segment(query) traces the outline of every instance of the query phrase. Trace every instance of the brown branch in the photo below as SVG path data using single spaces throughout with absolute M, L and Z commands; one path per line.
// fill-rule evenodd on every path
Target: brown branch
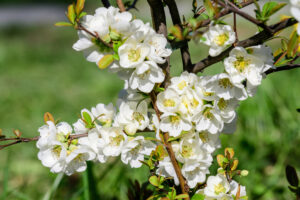
M 187 194 L 188 194 L 189 190 L 188 184 L 187 186 L 184 176 L 183 178 L 183 176 L 180 168 L 175 157 L 175 154 L 173 150 L 172 146 L 170 142 L 168 142 L 169 138 L 169 133 L 163 133 L 163 142 L 166 149 L 170 158 L 175 171 L 179 181 L 182 193 Z M 161 114 L 156 104 L 156 96 L 155 92 L 152 91 L 150 94 L 151 101 L 159 121 L 160 121 L 160 116 Z M 187 199 L 189 200 L 189 198 L 185 198 Z
M 125 7 L 122 0 L 116 0 L 118 6 L 120 10 L 120 12 L 122 12 L 126 11 Z
M 244 47 L 244 48 L 261 44 L 272 37 L 278 32 L 284 29 L 297 23 L 297 22 L 294 18 L 289 18 L 273 25 L 269 26 L 270 32 L 266 30 L 263 31 L 245 40 L 241 41 L 236 44 L 236 46 Z M 234 47 L 233 45 L 226 50 L 219 55 L 220 56 L 213 57 L 209 56 L 206 58 L 195 64 L 193 68 L 190 72 L 197 73 L 203 70 L 209 66 L 219 62 L 221 61 L 228 56 L 230 52 Z
M 167 37 L 167 33 L 166 18 L 163 4 L 161 0 L 147 0 L 148 3 L 150 7 L 151 11 L 152 20 L 153 26 L 157 33 L 163 34 L 166 38 Z M 166 63 L 165 63 L 159 66 L 165 71 L 165 80 L 162 85 L 162 86 L 167 87 L 170 81 L 170 57 L 167 57 L 166 59 Z
M 182 45 L 180 48 L 182 61 L 183 65 L 183 69 L 184 71 L 188 71 L 190 67 L 191 69 L 193 66 L 191 60 L 188 43 L 185 39 L 182 43 Z M 182 29 L 180 16 L 177 5 L 175 1 L 176 0 L 165 0 L 165 2 L 167 5 L 169 9 L 171 15 L 172 21 L 174 25 L 177 25 Z
M 289 64 L 282 66 L 274 68 L 275 69 L 270 69 L 265 72 L 266 75 L 276 72 L 288 70 L 299 68 L 300 68 L 300 64 Z

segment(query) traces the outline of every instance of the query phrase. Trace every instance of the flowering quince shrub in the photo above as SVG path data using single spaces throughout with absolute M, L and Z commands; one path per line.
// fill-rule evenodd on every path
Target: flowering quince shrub
M 233 1 L 225 0 L 211 1 L 203 0 L 203 6 L 198 6 L 196 1 L 192 1 L 193 15 L 190 19 L 181 22 L 175 0 L 148 0 L 152 13 L 154 28 L 133 16 L 125 7 L 122 1 L 117 1 L 118 8 L 112 6 L 97 8 L 92 16 L 83 12 L 84 0 L 79 0 L 68 7 L 67 16 L 70 22 L 58 22 L 56 26 L 73 26 L 77 31 L 79 39 L 73 45 L 73 50 L 82 51 L 87 61 L 93 62 L 101 69 L 106 69 L 118 75 L 125 83 L 115 107 L 112 103 L 106 105 L 101 103 L 89 109 L 82 109 L 80 118 L 72 126 L 66 122 L 57 122 L 49 112 L 44 115 L 45 124 L 38 129 L 40 135 L 34 138 L 22 138 L 20 131 L 15 131 L 16 138 L 2 138 L 2 140 L 16 140 L 0 147 L 3 148 L 16 143 L 37 140 L 36 146 L 39 150 L 38 159 L 53 173 L 64 173 L 68 175 L 86 170 L 88 161 L 104 163 L 115 157 L 119 157 L 123 163 L 133 168 L 138 168 L 145 164 L 150 169 L 149 182 L 152 187 L 152 195 L 145 197 L 149 199 L 237 200 L 247 199 L 246 188 L 233 179 L 239 176 L 247 176 L 248 171 L 238 169 L 238 159 L 234 157 L 235 151 L 231 148 L 225 148 L 224 154 L 214 155 L 215 150 L 221 148 L 220 133 L 234 133 L 238 118 L 236 110 L 241 102 L 255 95 L 257 88 L 270 73 L 300 67 L 293 62 L 298 58 L 299 46 L 299 31 L 296 27 L 289 38 L 282 37 L 280 49 L 274 51 L 263 42 L 275 38 L 279 31 L 296 24 L 300 17 L 300 0 L 290 0 L 292 17 L 283 17 L 278 23 L 271 25 L 266 24 L 270 17 L 287 4 L 267 1 L 261 8 L 256 1 Z M 236 19 L 239 15 L 258 26 L 258 31 L 255 35 L 245 40 L 239 40 Z M 187 42 L 194 39 L 198 45 L 209 45 L 209 56 L 196 64 L 192 64 Z M 170 77 L 170 56 L 175 49 L 180 49 L 183 63 L 183 71 L 180 76 Z M 221 61 L 224 66 L 224 72 L 213 75 L 196 75 L 207 67 Z M 167 34 L 164 9 L 164 5 L 169 8 L 174 26 L 170 27 Z M 255 18 L 240 9 L 251 4 L 256 4 Z M 233 25 L 227 24 L 223 21 L 223 16 L 233 13 Z M 218 172 L 211 172 L 209 168 L 215 160 L 219 166 Z M 127 9 L 134 8 L 136 0 Z M 103 1 L 105 5 L 109 5 L 109 1 Z M 131 199 L 141 199 L 131 195 Z

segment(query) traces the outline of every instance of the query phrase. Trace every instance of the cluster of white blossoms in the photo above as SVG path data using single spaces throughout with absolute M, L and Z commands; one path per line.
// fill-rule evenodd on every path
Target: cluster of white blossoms
M 291 4 L 291 10 L 290 10 L 294 18 L 299 22 L 300 22 L 300 0 L 290 0 Z M 298 28 L 297 30 L 299 36 L 300 34 L 300 27 L 298 23 Z
M 48 121 L 39 129 L 40 137 L 37 143 L 39 150 L 38 157 L 44 166 L 48 167 L 55 173 L 63 172 L 68 175 L 86 170 L 86 161 L 91 161 L 103 163 L 112 157 L 120 156 L 122 162 L 129 165 L 133 168 L 141 167 L 146 158 L 148 159 L 157 146 L 165 143 L 162 135 L 168 133 L 175 157 L 181 168 L 182 173 L 190 188 L 194 188 L 199 184 L 204 183 L 213 159 L 213 153 L 221 146 L 219 137 L 221 133 L 234 133 L 237 116 L 236 110 L 240 102 L 254 95 L 267 70 L 273 67 L 273 57 L 271 49 L 264 45 L 260 45 L 246 48 L 240 47 L 235 47 L 224 61 L 225 71 L 219 74 L 207 76 L 198 76 L 192 73 L 184 72 L 179 76 L 171 78 L 169 86 L 165 89 L 159 88 L 161 92 L 154 91 L 157 98 L 153 98 L 149 94 L 154 88 L 164 81 L 165 75 L 162 69 L 157 64 L 164 64 L 166 57 L 170 56 L 171 50 L 166 48 L 167 40 L 164 36 L 155 32 L 150 26 L 137 19 L 132 20 L 132 15 L 128 12 L 120 13 L 118 8 L 97 8 L 95 15 L 88 15 L 83 19 L 82 26 L 89 31 L 97 35 L 98 39 L 94 38 L 84 30 L 79 31 L 79 40 L 72 46 L 76 50 L 84 52 L 88 61 L 97 63 L 112 50 L 101 41 L 118 45 L 114 52 L 117 61 L 110 67 L 111 71 L 118 73 L 125 82 L 125 90 L 121 91 L 117 109 L 111 104 L 99 104 L 89 110 L 84 108 L 81 112 L 81 117 L 72 127 L 65 122 L 56 124 L 52 121 Z M 206 199 L 233 199 L 239 189 L 241 198 L 246 195 L 245 188 L 234 181 L 229 182 L 224 176 L 220 175 L 208 177 L 206 187 L 198 192 L 204 194 Z M 235 41 L 235 34 L 229 25 L 216 25 L 210 27 L 207 33 L 203 35 L 204 43 L 210 46 L 209 55 L 217 56 Z M 179 181 L 169 155 L 165 157 L 155 164 L 157 174 L 164 177 L 171 177 L 178 186 Z M 143 137 L 143 132 L 155 132 L 156 138 Z
M 153 89 L 156 83 L 161 83 L 164 81 L 165 75 L 161 68 L 157 65 L 165 63 L 165 58 L 171 55 L 172 51 L 166 48 L 167 40 L 162 34 L 157 34 L 149 23 L 145 23 L 138 19 L 132 20 L 132 15 L 128 12 L 124 12 L 120 13 L 118 8 L 111 7 L 107 8 L 97 8 L 94 15 L 88 15 L 83 18 L 82 25 L 83 27 L 92 33 L 96 34 L 101 40 L 107 43 L 119 44 L 115 50 L 118 55 L 117 61 L 110 68 L 111 71 L 119 74 L 121 79 L 125 80 L 125 89 L 129 88 L 134 90 L 137 89 L 145 93 L 150 93 Z M 83 30 L 78 31 L 79 39 L 73 46 L 74 49 L 78 51 L 84 51 L 87 61 L 98 63 L 107 54 L 111 54 L 113 49 L 107 47 L 100 41 L 94 38 Z

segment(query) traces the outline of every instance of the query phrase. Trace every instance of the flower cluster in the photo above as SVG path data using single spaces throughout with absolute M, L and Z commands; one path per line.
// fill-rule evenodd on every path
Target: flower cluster
M 157 65 L 163 64 L 172 51 L 166 48 L 167 41 L 164 36 L 155 32 L 150 26 L 137 19 L 132 20 L 132 15 L 128 12 L 120 13 L 118 8 L 98 8 L 94 15 L 86 15 L 81 24 L 84 28 L 78 32 L 79 39 L 73 46 L 74 50 L 83 51 L 88 61 L 98 63 L 113 52 L 114 63 L 110 66 L 110 70 L 117 73 L 125 82 L 124 90 L 120 92 L 117 109 L 111 104 L 105 105 L 101 103 L 89 110 L 84 108 L 81 112 L 81 117 L 73 125 L 74 129 L 64 121 L 55 125 L 54 120 L 48 121 L 39 129 L 40 137 L 36 145 L 40 149 L 38 156 L 44 166 L 49 167 L 54 173 L 63 172 L 68 175 L 86 170 L 86 161 L 91 161 L 105 163 L 109 158 L 120 156 L 123 163 L 127 164 L 134 168 L 141 167 L 147 160 L 152 159 L 152 155 L 159 145 L 166 151 L 161 144 L 170 143 L 176 160 L 189 187 L 194 188 L 199 184 L 204 183 L 212 163 L 215 150 L 221 147 L 219 137 L 221 133 L 234 133 L 237 116 L 236 110 L 240 102 L 254 95 L 267 70 L 273 67 L 273 57 L 271 49 L 264 45 L 260 45 L 246 48 L 240 47 L 235 47 L 224 61 L 224 72 L 219 74 L 206 76 L 198 76 L 193 73 L 183 72 L 180 76 L 171 78 L 170 83 L 167 88 L 159 88 L 165 77 L 164 71 Z M 246 196 L 245 188 L 234 181 L 229 182 L 224 175 L 219 174 L 207 178 L 207 186 L 197 192 L 205 195 L 205 199 L 236 199 L 235 195 L 239 192 L 240 198 Z M 214 25 L 203 36 L 202 42 L 210 46 L 209 55 L 217 56 L 236 40 L 235 33 L 229 25 Z M 155 160 L 155 172 L 160 176 L 173 178 L 175 185 L 180 183 L 170 157 L 166 154 Z M 155 132 L 156 137 L 144 137 L 142 132 Z M 163 138 L 168 134 L 168 142 Z M 94 38 L 90 33 L 97 35 Z
M 98 38 L 94 38 L 83 30 L 78 31 L 79 39 L 73 46 L 74 49 L 78 51 L 84 51 L 87 61 L 99 63 L 104 56 L 112 53 L 112 49 L 116 54 L 115 58 L 116 62 L 110 67 L 110 71 L 118 73 L 121 79 L 125 80 L 125 88 L 137 89 L 145 93 L 149 93 L 153 90 L 155 83 L 161 83 L 164 81 L 165 75 L 161 68 L 157 66 L 166 62 L 165 58 L 169 56 L 172 52 L 171 50 L 166 48 L 167 42 L 166 38 L 161 34 L 157 34 L 149 24 L 150 23 L 144 24 L 141 20 L 137 19 L 132 20 L 132 15 L 128 12 L 124 12 L 120 13 L 118 8 L 111 7 L 107 8 L 99 8 L 96 10 L 94 15 L 89 15 L 85 16 L 82 22 L 82 26 L 89 31 L 95 34 Z M 113 44 L 113 49 L 108 47 L 103 43 Z

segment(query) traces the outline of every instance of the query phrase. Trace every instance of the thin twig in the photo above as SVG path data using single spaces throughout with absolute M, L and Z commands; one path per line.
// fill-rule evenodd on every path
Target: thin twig
M 126 11 L 125 7 L 122 0 L 116 0 L 118 6 L 120 10 L 120 12 L 122 12 Z
M 234 23 L 233 30 L 234 30 L 236 39 L 234 44 L 235 46 L 238 41 L 237 25 L 236 13 L 233 13 L 233 19 Z
M 235 45 L 237 46 L 244 47 L 244 48 L 261 44 L 272 37 L 279 31 L 293 25 L 297 23 L 296 19 L 290 18 L 270 26 L 269 27 L 270 31 L 271 29 L 271 34 L 269 31 L 265 30 L 245 40 L 241 41 L 240 41 Z M 213 57 L 209 56 L 206 58 L 195 64 L 193 68 L 190 72 L 196 73 L 200 72 L 209 66 L 210 66 L 221 61 L 228 56 L 230 52 L 234 47 L 235 46 L 232 46 L 226 50 L 219 55 L 220 56 Z
M 300 68 L 300 64 L 289 64 L 282 66 L 274 68 L 275 69 L 270 69 L 264 73 L 268 75 L 269 74 L 276 72 L 288 70 L 299 68 Z
M 183 69 L 184 71 L 188 71 L 190 67 L 191 69 L 193 66 L 191 60 L 188 43 L 185 39 L 183 42 L 182 40 L 182 45 L 180 48 L 182 61 L 183 65 Z M 167 5 L 169 9 L 171 15 L 172 21 L 174 25 L 178 25 L 181 29 L 182 30 L 180 15 L 178 9 L 177 5 L 175 1 L 176 0 L 165 0 L 165 2 Z
M 224 16 L 229 14 L 233 12 L 227 7 L 221 11 L 218 15 L 218 18 L 224 17 Z M 209 19 L 202 21 L 202 23 L 199 23 L 198 27 L 195 28 L 198 29 L 202 27 L 204 27 L 210 24 L 211 22 L 211 20 Z M 250 0 L 245 2 L 240 3 L 240 7 L 243 8 L 248 6 L 254 3 L 254 0 Z
M 98 40 L 106 46 L 110 48 L 114 47 L 111 45 L 113 44 L 110 44 L 101 39 L 97 33 L 94 33 L 90 31 L 83 26 L 78 22 L 77 23 L 77 30 L 82 30 L 89 34 L 90 35 Z
M 226 4 L 221 1 L 216 1 L 223 7 L 228 7 L 229 9 L 230 10 L 235 13 L 239 15 L 244 18 L 253 23 L 270 32 L 271 32 L 271 31 L 267 25 L 265 23 L 258 20 L 245 12 L 244 12 L 238 7 L 233 3 L 227 0 L 225 0 Z

